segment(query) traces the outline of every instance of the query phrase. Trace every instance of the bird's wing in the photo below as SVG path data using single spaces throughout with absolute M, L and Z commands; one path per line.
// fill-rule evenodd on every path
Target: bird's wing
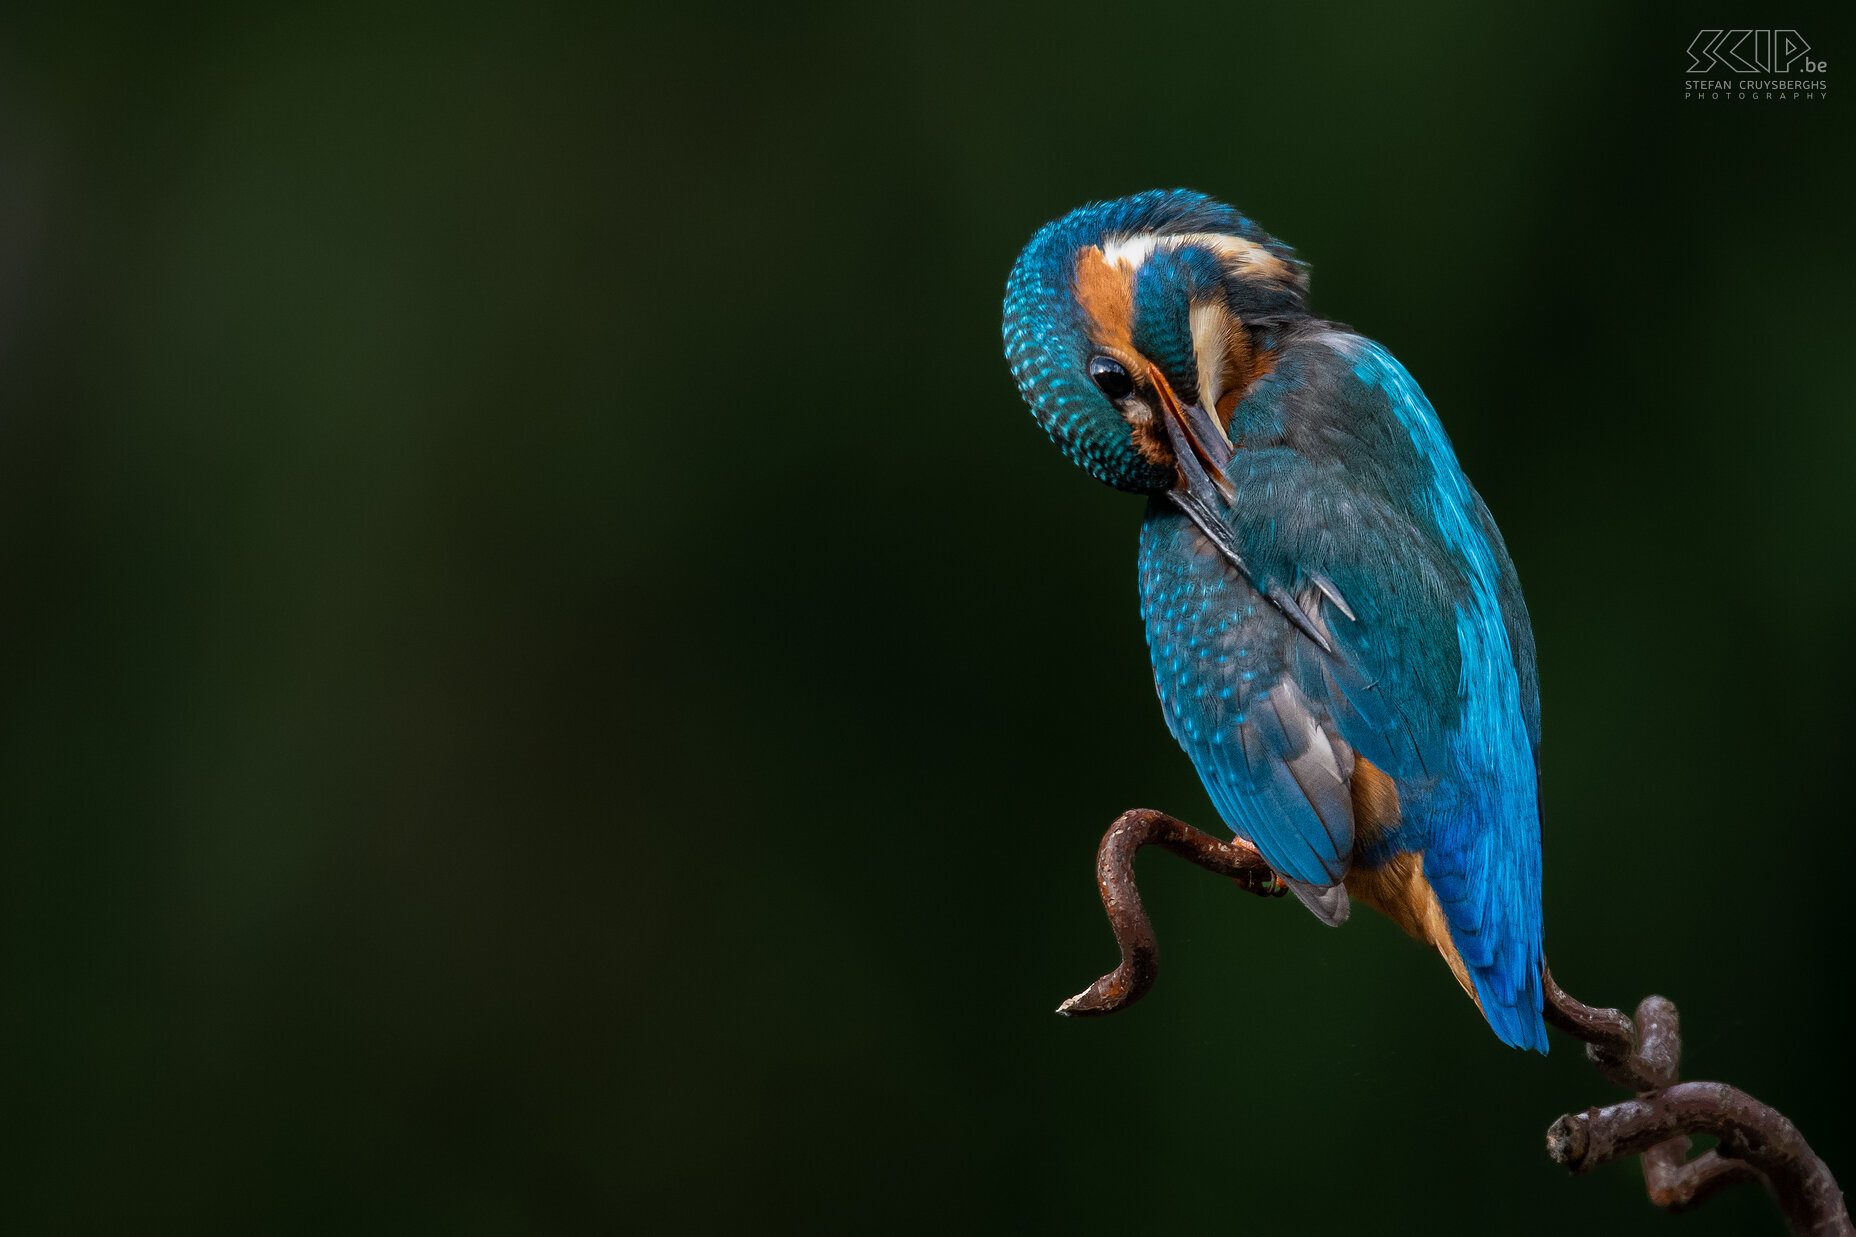
M 1346 802 L 1320 774 L 1347 771 L 1343 747 L 1381 767 L 1397 783 L 1404 815 L 1394 848 L 1423 853 L 1423 868 L 1492 1027 L 1509 1044 L 1544 1048 L 1541 1008 L 1539 716 L 1531 634 L 1511 563 L 1485 508 L 1464 477 L 1434 411 L 1411 376 L 1382 348 L 1358 337 L 1332 332 L 1285 358 L 1262 390 L 1247 396 L 1247 435 L 1266 444 L 1237 452 L 1226 471 L 1234 496 L 1223 515 L 1246 570 L 1221 588 L 1241 601 L 1215 620 L 1197 619 L 1202 640 L 1240 634 L 1239 647 L 1265 659 L 1249 679 L 1223 662 L 1203 681 L 1173 679 L 1169 718 L 1224 812 L 1284 874 L 1317 887 L 1344 876 L 1352 830 Z M 1325 649 L 1280 610 L 1284 597 L 1298 598 Z M 1302 898 L 1322 914 L 1319 897 Z
M 1355 826 L 1350 788 L 1357 753 L 1392 775 L 1419 777 L 1443 762 L 1440 728 L 1425 714 L 1408 715 L 1382 685 L 1376 664 L 1396 642 L 1360 640 L 1344 593 L 1322 574 L 1306 576 L 1284 601 L 1300 606 L 1308 623 L 1327 636 L 1333 653 L 1323 652 L 1275 602 L 1265 597 L 1180 511 L 1157 499 L 1143 527 L 1140 577 L 1143 616 L 1164 714 L 1227 824 L 1256 847 L 1312 911 L 1331 924 L 1346 918 L 1348 906 L 1342 884 L 1351 858 Z
M 1455 675 L 1412 685 L 1412 691 L 1436 700 L 1450 758 L 1447 775 L 1428 797 L 1424 812 L 1424 872 L 1450 924 L 1452 942 L 1473 977 L 1485 1016 L 1505 1043 L 1546 1050 L 1542 1021 L 1541 818 L 1538 778 L 1539 712 L 1532 637 L 1517 578 L 1492 518 L 1462 473 L 1434 411 L 1413 378 L 1382 347 L 1362 341 L 1344 350 L 1357 386 L 1368 400 L 1383 400 L 1426 465 L 1414 475 L 1425 512 L 1424 543 L 1456 569 L 1451 589 L 1432 608 L 1433 619 L 1448 616 L 1454 629 Z
M 1396 781 L 1407 816 L 1394 847 L 1424 853 L 1423 866 L 1492 1026 L 1510 1044 L 1540 1045 L 1538 724 L 1531 640 L 1511 567 L 1430 406 L 1411 377 L 1379 346 L 1345 335 L 1290 354 L 1240 408 L 1246 442 L 1226 469 L 1234 495 L 1222 516 L 1245 570 L 1211 559 L 1216 550 L 1191 520 L 1155 503 L 1143 536 L 1142 592 L 1156 679 L 1170 725 L 1228 823 L 1253 843 L 1320 917 L 1338 922 L 1355 827 L 1347 784 L 1356 758 L 1371 761 Z M 1296 600 L 1325 649 L 1282 606 Z

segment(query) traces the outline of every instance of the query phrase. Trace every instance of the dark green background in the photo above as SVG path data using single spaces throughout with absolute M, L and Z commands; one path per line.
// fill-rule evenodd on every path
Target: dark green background
M 768 12 L 691 3 L 654 11 L 117 13 L 15 9 L 0 42 L 0 800 L 4 826 L 6 1212 L 27 1231 L 1043 1230 L 1073 1232 L 1776 1232 L 1755 1189 L 1677 1219 L 1652 1212 L 1632 1164 L 1573 1181 L 1543 1155 L 1542 1131 L 1561 1112 L 1619 1098 L 1561 1037 L 1546 1060 L 1501 1048 L 1438 962 L 1370 913 L 1337 932 L 1161 856 L 1142 863 L 1167 969 L 1147 1003 L 1108 1022 L 1066 1023 L 1050 1010 L 1114 960 L 1091 877 L 1096 839 L 1119 810 L 1144 804 L 1215 823 L 1152 698 L 1132 579 L 1138 504 L 1066 465 L 1020 407 L 999 351 L 999 301 L 1010 260 L 1038 224 L 1090 198 L 1183 183 L 1235 201 L 1313 262 L 1316 307 L 1387 343 L 1427 388 L 1518 560 L 1539 637 L 1546 727 L 1548 944 L 1557 973 L 1588 1002 L 1669 993 L 1684 1013 L 1689 1076 L 1726 1078 L 1783 1107 L 1846 1180 L 1856 1179 L 1846 1022 L 1852 654 L 1852 257 L 1848 102 L 1684 104 L 1682 53 L 1703 18 L 1596 7 L 1495 16 L 1469 4 L 1402 14 L 1240 6 Z M 1725 9 L 1707 20 L 1798 27 L 1850 90 L 1846 27 Z

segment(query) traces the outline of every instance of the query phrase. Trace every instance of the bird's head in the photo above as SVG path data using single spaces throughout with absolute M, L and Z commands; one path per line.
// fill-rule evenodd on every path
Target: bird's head
M 1268 370 L 1269 360 L 1259 336 L 1305 313 L 1306 268 L 1292 252 L 1235 210 L 1201 194 L 1178 190 L 1153 191 L 1081 208 L 1042 228 L 1024 249 L 1007 281 L 1003 338 L 1013 374 L 1035 417 L 1069 458 L 1117 489 L 1149 493 L 1224 488 L 1232 410 L 1248 386 Z

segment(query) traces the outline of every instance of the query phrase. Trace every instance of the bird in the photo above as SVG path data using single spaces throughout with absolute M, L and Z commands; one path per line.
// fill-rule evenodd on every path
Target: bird
M 1240 211 L 1200 193 L 1176 188 L 1087 204 L 1040 228 L 1022 250 L 1007 279 L 1003 326 L 1006 360 L 1033 417 L 1068 459 L 1114 489 L 1146 496 L 1137 559 L 1140 610 L 1162 714 L 1228 828 L 1255 848 L 1316 918 L 1338 927 L 1358 899 L 1437 951 L 1503 1044 L 1545 1053 L 1541 884 L 1540 708 L 1535 641 L 1515 568 L 1490 510 L 1464 474 L 1440 419 L 1415 379 L 1383 345 L 1308 309 L 1309 265 Z

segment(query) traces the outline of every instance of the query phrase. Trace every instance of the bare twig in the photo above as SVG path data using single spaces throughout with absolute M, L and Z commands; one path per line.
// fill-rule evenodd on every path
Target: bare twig
M 1587 1007 L 1568 995 L 1545 973 L 1545 1020 L 1587 1044 L 1587 1055 L 1606 1079 L 1637 1094 L 1634 1100 L 1560 1117 L 1547 1133 L 1549 1155 L 1578 1175 L 1621 1158 L 1639 1157 L 1651 1202 L 1674 1211 L 1687 1210 L 1740 1180 L 1764 1180 L 1777 1200 L 1793 1233 L 1810 1237 L 1856 1237 L 1835 1178 L 1788 1119 L 1725 1083 L 1678 1082 L 1680 1058 L 1679 1015 L 1673 1003 L 1658 995 L 1643 999 L 1633 1020 L 1618 1010 Z M 1115 1013 L 1145 996 L 1157 977 L 1159 948 L 1134 882 L 1133 857 L 1144 845 L 1156 845 L 1264 896 L 1280 896 L 1287 888 L 1256 850 L 1242 841 L 1223 842 L 1157 810 L 1138 809 L 1122 814 L 1105 834 L 1098 852 L 1097 883 L 1122 957 L 1118 967 L 1057 1008 L 1062 1015 L 1083 1016 Z M 1691 1134 L 1719 1137 L 1719 1147 L 1690 1159 Z
M 1758 1172 L 1744 1161 L 1725 1158 L 1712 1149 L 1692 1158 L 1687 1157 L 1693 1142 L 1686 1136 L 1679 1136 L 1654 1145 L 1640 1157 L 1648 1194 L 1653 1204 L 1674 1212 L 1685 1211 L 1704 1202 L 1726 1186 L 1758 1178 Z
M 1553 1024 L 1586 1041 L 1589 1055 L 1608 1079 L 1639 1093 L 1634 1100 L 1561 1117 L 1546 1133 L 1549 1155 L 1578 1175 L 1621 1158 L 1639 1156 L 1651 1202 L 1675 1210 L 1687 1210 L 1737 1181 L 1764 1179 L 1795 1233 L 1819 1237 L 1851 1237 L 1856 1233 L 1833 1175 L 1786 1117 L 1745 1093 L 1723 1083 L 1677 1081 L 1680 1058 L 1679 1020 L 1674 1004 L 1661 996 L 1649 996 L 1639 1005 L 1634 1026 L 1616 1010 L 1592 1010 L 1567 997 L 1548 974 L 1546 1013 Z M 1688 1160 L 1692 1134 L 1718 1136 L 1720 1147 Z
M 1264 896 L 1280 896 L 1288 889 L 1254 848 L 1239 840 L 1223 842 L 1168 815 L 1151 809 L 1132 809 L 1117 819 L 1105 834 L 1098 850 L 1097 875 L 1101 897 L 1121 953 L 1121 964 L 1080 993 L 1062 1002 L 1055 1011 L 1066 1016 L 1097 1016 L 1116 1012 L 1139 1000 L 1151 989 L 1158 972 L 1158 944 L 1134 883 L 1133 856 L 1145 845 L 1156 845 L 1203 868 L 1235 879 L 1241 887 Z

